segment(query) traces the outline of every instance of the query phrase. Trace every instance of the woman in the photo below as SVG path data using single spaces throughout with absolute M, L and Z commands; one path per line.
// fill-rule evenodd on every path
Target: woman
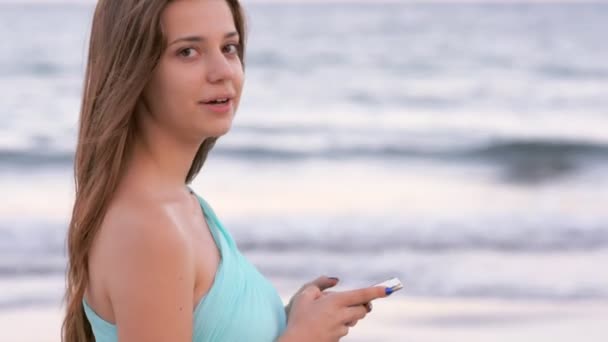
M 365 316 L 368 302 L 387 295 L 383 286 L 343 292 L 321 292 L 337 283 L 337 279 L 322 277 L 301 287 L 285 309 L 274 288 L 239 252 L 234 242 L 209 205 L 186 186 L 199 171 L 217 138 L 229 132 L 240 99 L 243 83 L 245 40 L 244 14 L 237 0 L 99 0 L 93 19 L 75 165 L 76 197 L 68 234 L 69 261 L 66 297 L 67 311 L 61 336 L 65 342 L 153 341 L 335 341 L 348 333 L 348 329 Z

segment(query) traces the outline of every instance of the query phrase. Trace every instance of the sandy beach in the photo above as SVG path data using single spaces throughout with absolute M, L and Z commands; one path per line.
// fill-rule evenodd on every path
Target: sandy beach
M 544 341 L 561 342 L 579 340 L 583 335 L 586 342 L 602 342 L 608 340 L 608 329 L 604 326 L 608 319 L 608 302 L 517 302 L 490 300 L 466 300 L 409 298 L 402 294 L 395 294 L 394 296 L 374 302 L 374 309 L 366 318 L 357 325 L 343 341 L 354 342 L 368 342 L 377 341 L 394 342 L 401 341 L 424 342 L 455 341 L 477 342 L 530 341 L 540 342 Z M 59 330 L 61 319 L 61 309 L 54 306 L 42 309 L 33 309 L 23 308 L 11 311 L 0 311 L 0 341 L 23 342 L 59 342 Z
M 356 327 L 345 341 L 401 341 L 430 342 L 449 341 L 486 342 L 521 341 L 574 341 L 580 339 L 583 332 L 587 341 L 607 341 L 608 331 L 605 327 L 605 323 L 608 319 L 608 303 L 539 303 L 487 300 L 401 299 L 395 300 L 391 299 L 374 303 L 374 310 L 370 316 Z

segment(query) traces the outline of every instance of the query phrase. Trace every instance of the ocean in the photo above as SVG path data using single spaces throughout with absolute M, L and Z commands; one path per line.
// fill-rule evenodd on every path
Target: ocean
M 372 4 L 248 4 L 249 30 L 245 91 L 231 132 L 221 138 L 192 187 L 211 203 L 245 255 L 281 289 L 293 288 L 321 274 L 339 277 L 346 286 L 370 285 L 397 275 L 405 284 L 403 295 L 428 298 L 487 298 L 529 302 L 546 300 L 563 302 L 608 299 L 608 272 L 600 270 L 608 261 L 608 140 L 608 4 Z M 59 305 L 63 292 L 66 228 L 73 198 L 72 164 L 92 4 L 1 4 L 0 13 L 0 83 L 0 310 Z

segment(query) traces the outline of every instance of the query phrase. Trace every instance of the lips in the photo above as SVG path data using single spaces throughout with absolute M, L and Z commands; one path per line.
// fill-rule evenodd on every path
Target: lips
M 232 101 L 233 100 L 229 99 L 228 100 L 222 103 L 223 102 L 218 102 L 208 101 L 207 103 L 201 102 L 201 104 L 205 109 L 210 111 L 213 112 L 222 114 L 227 113 L 232 111 Z
M 224 93 L 226 94 L 221 94 L 207 98 L 199 102 L 206 104 L 220 104 L 229 102 L 235 96 L 229 93 Z
M 213 100 L 209 101 L 205 101 L 202 103 L 209 104 L 224 104 L 231 100 L 228 98 L 220 98 Z

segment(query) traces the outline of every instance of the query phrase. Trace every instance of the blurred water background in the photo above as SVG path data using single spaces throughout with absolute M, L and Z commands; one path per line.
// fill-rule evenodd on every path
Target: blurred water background
M 245 93 L 231 133 L 221 139 L 192 187 L 212 204 L 244 253 L 272 280 L 289 288 L 322 274 L 336 275 L 352 286 L 370 284 L 396 275 L 406 282 L 407 296 L 430 298 L 501 299 L 530 302 L 544 300 L 564 302 L 608 299 L 608 255 L 608 46 L 608 4 L 380 4 L 247 4 L 250 28 Z M 0 311 L 58 305 L 62 296 L 65 261 L 64 242 L 72 196 L 72 163 L 92 4 L 0 4 L 0 101 Z

